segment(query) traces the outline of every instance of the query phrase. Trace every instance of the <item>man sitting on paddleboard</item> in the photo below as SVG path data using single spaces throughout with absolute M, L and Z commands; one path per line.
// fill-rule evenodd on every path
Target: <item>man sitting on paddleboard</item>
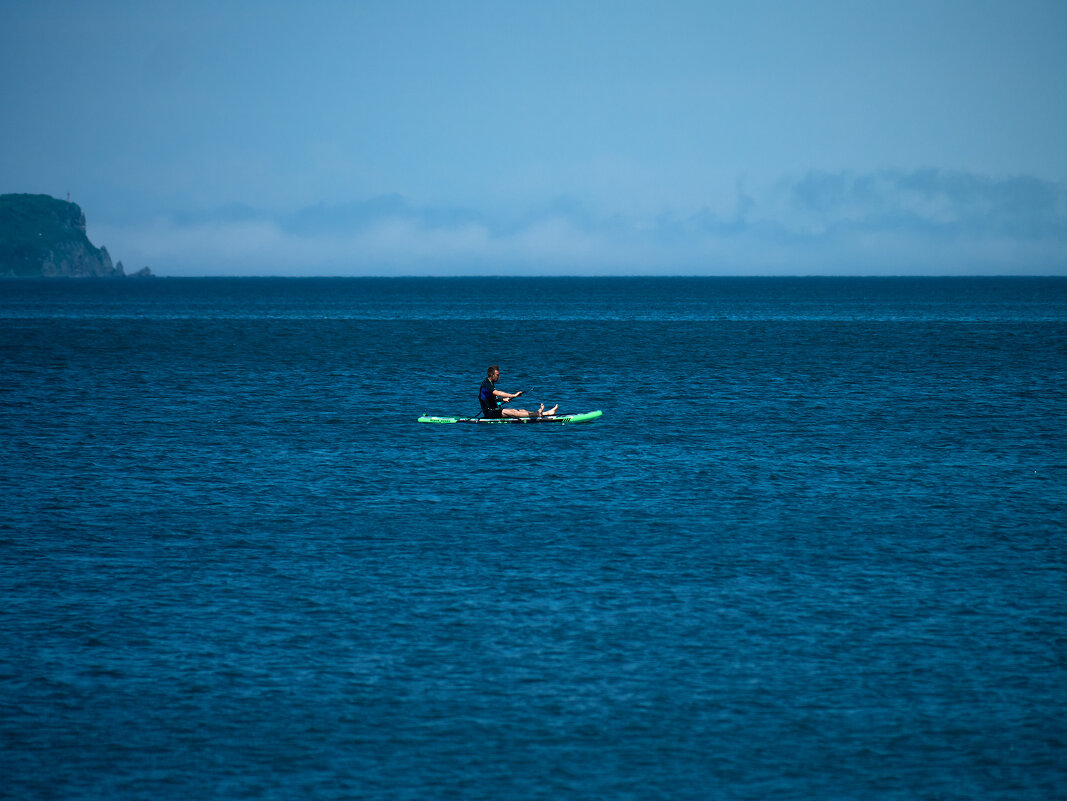
M 479 392 L 479 401 L 485 419 L 497 419 L 503 417 L 532 417 L 554 415 L 558 408 L 558 404 L 550 410 L 545 411 L 543 402 L 537 412 L 530 412 L 524 409 L 503 408 L 503 404 L 523 394 L 521 390 L 515 393 L 509 393 L 496 389 L 495 385 L 500 375 L 498 366 L 488 367 L 487 378 L 483 380 Z

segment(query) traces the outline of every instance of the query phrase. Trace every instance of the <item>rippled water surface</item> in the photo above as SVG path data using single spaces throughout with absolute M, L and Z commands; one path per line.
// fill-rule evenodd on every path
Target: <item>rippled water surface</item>
M 0 282 L 0 775 L 13 798 L 201 798 L 547 799 L 1056 798 L 1067 788 L 1067 279 L 470 279 L 406 280 L 129 279 L 117 282 Z M 475 413 L 477 386 L 491 362 L 502 366 L 501 386 L 570 411 L 604 410 L 601 420 L 584 426 L 429 426 L 414 422 L 421 413 Z

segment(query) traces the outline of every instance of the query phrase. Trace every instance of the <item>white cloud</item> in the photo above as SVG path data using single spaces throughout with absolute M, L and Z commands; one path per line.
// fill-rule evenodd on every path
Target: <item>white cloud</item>
M 1030 178 L 997 179 L 960 173 L 890 171 L 872 174 L 814 173 L 761 190 L 737 190 L 737 205 L 724 211 L 696 209 L 687 214 L 629 215 L 597 213 L 579 202 L 564 200 L 519 217 L 494 215 L 492 211 L 414 206 L 397 196 L 339 206 L 315 206 L 287 215 L 269 215 L 243 207 L 196 218 L 158 219 L 143 225 L 94 227 L 94 236 L 132 271 L 145 264 L 161 275 L 237 274 L 246 275 L 508 274 L 519 271 L 529 274 L 838 274 L 1067 273 L 1067 191 L 1063 186 Z

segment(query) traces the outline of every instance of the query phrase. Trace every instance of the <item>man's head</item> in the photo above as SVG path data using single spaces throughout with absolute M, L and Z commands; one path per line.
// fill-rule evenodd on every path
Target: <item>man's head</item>
M 495 365 L 489 367 L 487 371 L 487 375 L 490 380 L 494 382 L 499 378 L 499 367 Z

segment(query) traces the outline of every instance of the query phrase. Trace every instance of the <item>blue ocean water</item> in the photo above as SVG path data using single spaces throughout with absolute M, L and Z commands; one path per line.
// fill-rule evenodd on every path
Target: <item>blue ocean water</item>
M 13 798 L 107 799 L 1048 799 L 1067 795 L 1067 279 L 184 279 L 0 282 L 0 790 Z M 476 413 L 476 390 L 488 364 L 501 365 L 501 387 L 570 411 L 604 410 L 602 419 L 586 426 L 419 426 L 420 413 Z

